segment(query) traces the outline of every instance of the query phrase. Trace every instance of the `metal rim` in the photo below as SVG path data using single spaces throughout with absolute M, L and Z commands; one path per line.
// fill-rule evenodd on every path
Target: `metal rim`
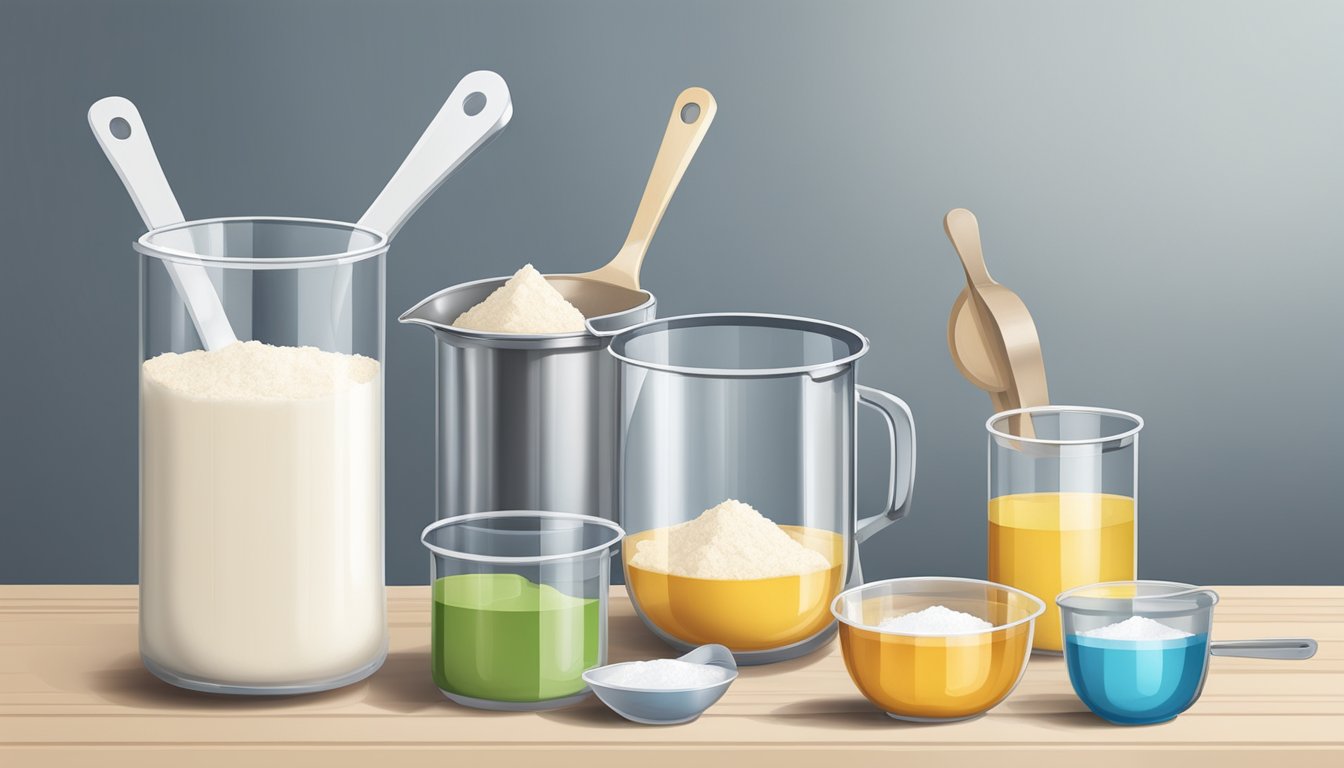
M 607 351 L 619 362 L 646 369 L 686 375 L 728 378 L 748 378 L 803 374 L 823 369 L 847 365 L 864 356 L 870 348 L 868 338 L 856 330 L 840 324 L 808 317 L 763 313 L 700 313 L 675 316 L 650 320 L 622 330 L 613 337 Z M 711 320 L 749 320 L 766 321 L 747 325 L 770 328 L 770 321 L 811 325 L 829 329 L 851 336 L 858 344 L 857 350 L 843 357 L 815 364 L 774 368 L 703 368 L 673 365 L 637 359 L 616 351 L 618 345 L 624 348 L 631 339 L 648 333 L 651 327 L 661 324 L 669 327 L 674 323 L 689 323 L 693 326 L 710 324 Z M 839 336 L 831 335 L 835 339 L 843 341 Z
M 389 238 L 381 232 L 359 224 L 334 220 L 298 217 L 270 216 L 237 216 L 201 219 L 181 222 L 153 229 L 141 235 L 133 245 L 136 250 L 145 255 L 177 262 L 237 267 L 268 268 L 333 265 L 359 261 L 387 250 L 390 244 Z M 370 246 L 334 254 L 281 258 L 231 257 L 197 254 L 166 247 L 149 242 L 149 238 L 168 232 L 202 225 L 235 223 L 233 222 L 251 222 L 323 225 L 371 235 L 376 241 Z
M 1124 580 L 1120 581 L 1102 582 L 1078 587 L 1059 593 L 1055 600 L 1057 606 L 1074 610 L 1088 610 L 1066 605 L 1066 601 L 1073 599 L 1082 599 L 1102 601 L 1130 601 L 1142 599 L 1157 600 L 1180 597 L 1201 593 L 1212 595 L 1212 602 L 1209 607 L 1217 604 L 1219 600 L 1218 593 L 1211 589 L 1187 583 L 1158 580 Z M 1154 595 L 1137 595 L 1130 597 L 1107 597 L 1103 596 L 1085 597 L 1078 594 L 1083 591 L 1104 587 L 1124 587 L 1126 586 L 1160 586 L 1173 587 L 1175 591 Z
M 1145 425 L 1142 417 L 1130 412 L 1106 408 L 1086 406 L 1048 405 L 1006 410 L 992 415 L 985 423 L 986 430 L 992 435 L 1001 439 L 1030 444 L 1045 445 L 1093 445 L 1123 440 L 1137 435 Z M 1066 440 L 1022 437 L 1005 432 L 995 428 L 994 423 L 1017 415 L 1032 415 L 1064 412 L 1102 415 L 1129 419 L 1134 422 L 1134 426 L 1128 430 L 1114 434 L 1093 438 L 1074 440 Z
M 985 580 L 960 577 L 942 577 L 925 576 L 887 579 L 868 583 L 848 589 L 836 596 L 831 602 L 831 613 L 838 621 L 847 625 L 875 633 L 919 638 L 938 637 L 959 637 L 986 634 L 1014 627 L 1024 623 L 1033 621 L 1045 612 L 1046 607 L 1044 601 L 1025 591 L 1003 584 Z M 841 600 L 854 593 L 880 586 L 891 584 L 919 583 L 922 582 L 948 582 L 977 585 L 997 588 L 1026 598 L 1037 606 L 1035 611 L 1024 618 L 982 630 L 932 634 L 903 632 L 879 629 L 878 627 L 853 621 L 845 617 L 837 608 Z
M 510 563 L 515 564 L 544 562 L 578 557 L 608 549 L 622 540 L 625 535 L 624 530 L 614 522 L 600 517 L 572 513 L 525 510 L 509 510 L 466 514 L 442 519 L 429 524 L 421 532 L 421 543 L 434 554 L 468 561 L 488 563 Z M 484 555 L 447 549 L 430 543 L 426 538 L 435 530 L 453 525 L 479 520 L 501 518 L 538 518 L 571 520 L 577 522 L 597 524 L 614 532 L 614 536 L 604 543 L 583 550 L 549 555 L 521 556 L 502 556 Z
M 601 338 L 591 331 L 591 323 L 633 312 L 645 310 L 656 304 L 656 297 L 648 290 L 638 289 L 646 298 L 642 303 L 626 309 L 589 318 L 585 317 L 585 329 L 581 331 L 547 334 L 535 334 L 505 333 L 458 328 L 453 326 L 443 326 L 443 330 L 447 330 L 463 337 L 481 341 L 533 341 L 540 342 L 580 338 Z M 418 302 L 399 316 L 399 322 L 416 322 L 406 320 L 410 315 L 423 306 L 447 293 L 484 284 L 507 281 L 511 276 L 497 276 L 456 284 L 440 290 Z M 570 277 L 562 274 L 557 277 Z

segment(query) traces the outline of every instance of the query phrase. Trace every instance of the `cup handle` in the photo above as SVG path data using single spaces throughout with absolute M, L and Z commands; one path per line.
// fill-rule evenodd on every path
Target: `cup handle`
M 901 399 L 884 391 L 860 385 L 856 387 L 858 403 L 872 408 L 881 415 L 888 429 L 891 461 L 887 504 L 883 512 L 867 518 L 857 519 L 855 525 L 855 540 L 861 543 L 893 522 L 906 516 L 910 509 L 916 465 L 916 433 L 910 409 Z M 898 451 L 898 445 L 908 445 L 908 451 Z
M 1215 641 L 1210 644 L 1210 654 L 1216 656 L 1287 660 L 1303 660 L 1312 658 L 1317 650 L 1316 640 L 1309 638 L 1267 638 L 1262 639 L 1235 641 Z

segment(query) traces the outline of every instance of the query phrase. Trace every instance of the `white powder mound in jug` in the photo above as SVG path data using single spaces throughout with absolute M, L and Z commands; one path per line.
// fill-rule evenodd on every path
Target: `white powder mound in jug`
M 991 630 L 994 624 L 971 614 L 950 609 L 942 605 L 935 605 L 921 610 L 885 619 L 878 625 L 878 629 L 909 634 L 930 635 L 940 635 Z
M 379 362 L 365 357 L 247 342 L 217 350 L 161 355 L 143 363 L 141 381 L 141 538 L 140 569 L 141 651 L 160 670 L 196 681 L 261 687 L 326 683 L 376 661 L 385 648 L 383 545 L 382 411 Z
M 745 503 L 729 499 L 704 512 L 695 519 L 663 530 L 651 538 L 638 541 L 630 565 L 644 570 L 691 578 L 737 580 L 772 578 L 805 574 L 827 569 L 832 565 L 824 555 L 799 543 L 773 522 Z
M 506 283 L 495 290 L 483 301 L 460 315 L 453 323 L 453 327 L 479 331 L 533 334 L 566 333 L 586 330 L 584 315 L 563 297 L 532 265 L 527 264 L 515 273 Z
M 1182 639 L 1192 637 L 1193 635 L 1152 619 L 1140 616 L 1133 616 L 1123 621 L 1078 633 L 1080 636 L 1104 640 L 1133 641 L 1158 641 Z
M 673 659 L 646 660 L 617 665 L 601 673 L 599 680 L 604 683 L 628 688 L 649 689 L 676 689 L 697 688 L 720 683 L 731 677 L 728 670 L 717 666 L 691 663 Z

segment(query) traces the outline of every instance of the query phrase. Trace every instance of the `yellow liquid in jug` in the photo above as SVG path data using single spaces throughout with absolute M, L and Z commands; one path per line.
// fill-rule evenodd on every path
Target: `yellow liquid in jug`
M 790 537 L 827 558 L 832 567 L 804 574 L 760 579 L 706 579 L 681 576 L 634 567 L 630 562 L 640 541 L 666 534 L 662 528 L 627 537 L 623 546 L 628 589 L 645 617 L 662 631 L 683 642 L 693 644 L 719 643 L 734 651 L 754 651 L 780 648 L 811 638 L 829 626 L 833 619 L 828 606 L 840 592 L 843 578 L 844 538 L 833 532 L 797 526 L 780 526 Z
M 1032 493 L 1003 496 L 989 501 L 988 579 L 1029 592 L 1046 603 L 1046 611 L 1037 620 L 1032 647 L 1039 650 L 1062 651 L 1062 633 L 1056 595 L 1068 589 L 1101 582 L 1135 579 L 1135 507 L 1133 498 L 1118 495 L 1086 493 Z

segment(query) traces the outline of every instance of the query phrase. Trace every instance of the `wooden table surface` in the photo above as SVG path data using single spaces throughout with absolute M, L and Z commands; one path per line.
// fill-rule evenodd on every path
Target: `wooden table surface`
M 844 669 L 837 642 L 805 658 L 745 670 L 724 698 L 695 723 L 664 728 L 628 724 L 593 699 L 571 708 L 542 713 L 488 713 L 456 706 L 442 698 L 428 675 L 428 589 L 420 586 L 389 589 L 390 654 L 383 668 L 365 682 L 327 693 L 279 699 L 210 696 L 175 689 L 147 674 L 137 656 L 135 586 L 0 586 L 0 766 L 41 765 L 344 765 L 531 766 L 571 765 L 646 768 L 669 766 L 761 765 L 848 768 L 852 765 L 924 765 L 898 759 L 931 757 L 931 764 L 974 764 L 979 766 L 1242 765 L 1275 768 L 1304 765 L 1344 766 L 1344 587 L 1225 587 L 1216 614 L 1214 639 L 1307 635 L 1320 641 L 1319 655 L 1306 663 L 1212 658 L 1209 678 L 1199 703 L 1171 723 L 1140 728 L 1111 726 L 1089 714 L 1071 691 L 1062 659 L 1034 657 L 1015 694 L 982 719 L 945 725 L 917 725 L 893 721 L 869 705 L 855 690 Z M 642 627 L 620 587 L 611 600 L 611 661 L 674 655 Z

